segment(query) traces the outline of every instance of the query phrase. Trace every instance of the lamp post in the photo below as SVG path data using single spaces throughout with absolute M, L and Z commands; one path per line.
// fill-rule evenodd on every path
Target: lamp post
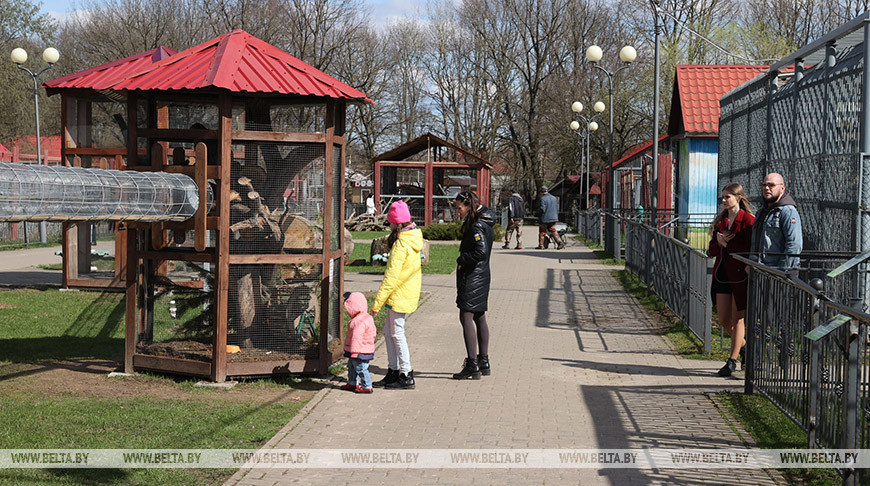
M 21 48 L 16 48 L 12 50 L 10 55 L 12 62 L 16 64 L 17 68 L 29 74 L 33 81 L 33 87 L 35 110 L 35 118 L 37 150 L 37 164 L 42 165 L 42 159 L 38 98 L 39 92 L 38 77 L 52 67 L 59 59 L 59 52 L 54 47 L 48 47 L 43 51 L 42 56 L 43 60 L 47 63 L 47 66 L 35 73 L 22 65 L 28 58 L 27 52 Z M 43 220 L 39 225 L 40 231 L 40 239 L 41 243 L 47 243 L 46 225 Z
M 619 53 L 619 58 L 625 64 L 614 71 L 610 71 L 597 64 L 603 58 L 603 51 L 598 45 L 591 45 L 586 52 L 586 58 L 594 67 L 602 72 L 607 76 L 608 82 L 608 102 L 610 107 L 609 118 L 609 171 L 608 169 L 609 178 L 607 194 L 608 208 L 611 210 L 615 209 L 615 175 L 613 165 L 614 160 L 613 147 L 613 80 L 616 74 L 629 67 L 631 63 L 635 61 L 637 57 L 637 53 L 635 48 L 629 45 L 623 47 Z M 609 224 L 605 224 L 606 240 L 605 245 L 607 253 L 619 259 L 617 252 L 618 249 L 613 248 L 614 242 L 613 222 Z
M 583 111 L 583 104 L 576 100 L 571 106 L 572 110 L 584 121 L 585 129 L 581 134 L 581 141 L 585 135 L 585 153 L 581 150 L 581 155 L 585 157 L 586 189 L 586 209 L 589 210 L 589 200 L 590 182 L 589 178 L 590 170 L 590 136 L 592 131 L 597 131 L 598 127 L 598 123 L 594 121 L 606 108 L 605 104 L 600 101 L 595 102 L 592 109 L 596 113 L 589 118 L 579 114 Z M 580 125 L 578 121 L 572 121 L 569 125 L 570 129 L 579 133 Z
M 654 228 L 658 226 L 657 214 L 658 204 L 658 174 L 659 152 L 658 140 L 659 136 L 660 92 L 660 35 L 662 31 L 662 23 L 659 14 L 659 6 L 656 0 L 650 0 L 655 19 L 654 36 L 654 78 L 653 141 L 653 145 L 652 149 L 653 159 L 652 163 L 653 169 L 651 195 L 652 211 L 651 218 Z

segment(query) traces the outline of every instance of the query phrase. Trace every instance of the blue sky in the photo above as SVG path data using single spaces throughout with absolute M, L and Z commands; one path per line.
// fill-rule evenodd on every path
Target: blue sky
M 397 17 L 417 17 L 425 6 L 425 0 L 368 0 L 365 2 L 369 7 L 369 11 L 376 23 L 380 24 L 387 23 L 391 20 Z M 42 11 L 51 14 L 57 18 L 61 17 L 65 14 L 72 12 L 72 3 L 68 0 L 42 0 Z

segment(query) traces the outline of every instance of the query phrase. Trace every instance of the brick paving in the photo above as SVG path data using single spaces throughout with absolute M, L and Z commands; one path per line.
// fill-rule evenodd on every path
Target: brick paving
M 418 389 L 411 391 L 376 390 L 373 395 L 356 395 L 333 388 L 325 391 L 267 444 L 266 448 L 350 449 L 551 448 L 557 449 L 682 448 L 742 448 L 744 444 L 708 396 L 720 390 L 740 391 L 742 382 L 715 377 L 720 362 L 687 360 L 676 357 L 662 337 L 655 334 L 645 311 L 623 291 L 611 273 L 620 267 L 602 265 L 586 247 L 573 240 L 565 250 L 503 250 L 497 243 L 492 256 L 493 278 L 488 316 L 491 333 L 492 375 L 479 381 L 453 381 L 449 376 L 461 368 L 464 350 L 455 299 L 454 276 L 424 276 L 424 289 L 431 297 L 408 319 L 407 332 Z M 227 485 L 340 484 L 694 484 L 740 485 L 784 483 L 779 475 L 758 470 L 625 469 L 315 469 L 238 471 Z M 377 380 L 386 369 L 386 351 L 380 346 L 371 367 Z M 346 284 L 348 290 L 368 290 L 371 285 L 358 275 Z M 527 227 L 527 238 L 535 231 Z

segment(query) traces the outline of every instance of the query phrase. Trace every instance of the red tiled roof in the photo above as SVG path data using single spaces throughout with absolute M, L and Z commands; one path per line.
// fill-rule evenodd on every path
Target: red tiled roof
M 174 55 L 176 51 L 163 46 L 128 57 L 51 80 L 44 83 L 49 95 L 54 94 L 56 88 L 78 88 L 104 90 L 132 74 L 140 72 L 155 63 Z
M 648 140 L 642 143 L 634 145 L 624 152 L 622 157 L 618 160 L 617 159 L 613 164 L 614 169 L 640 153 L 652 147 L 652 139 L 648 139 Z M 668 138 L 669 135 L 664 135 L 659 138 L 659 142 L 663 141 Z
M 114 84 L 111 89 L 144 90 L 180 90 L 206 88 L 221 88 L 236 92 L 255 92 L 289 94 L 346 99 L 371 102 L 363 93 L 242 30 L 234 30 L 163 60 L 136 74 Z
M 717 135 L 720 113 L 720 98 L 734 88 L 768 69 L 768 66 L 756 65 L 677 65 L 676 69 L 668 130 L 669 135 L 687 134 L 692 135 Z

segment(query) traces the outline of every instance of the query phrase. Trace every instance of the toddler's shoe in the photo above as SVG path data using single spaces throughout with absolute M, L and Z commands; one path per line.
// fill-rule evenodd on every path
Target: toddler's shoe
M 357 385 L 353 384 L 345 384 L 340 387 L 341 390 L 350 391 L 355 391 L 358 387 Z
M 373 393 L 373 388 L 365 388 L 358 386 L 356 386 L 354 391 L 356 392 L 354 393 Z

